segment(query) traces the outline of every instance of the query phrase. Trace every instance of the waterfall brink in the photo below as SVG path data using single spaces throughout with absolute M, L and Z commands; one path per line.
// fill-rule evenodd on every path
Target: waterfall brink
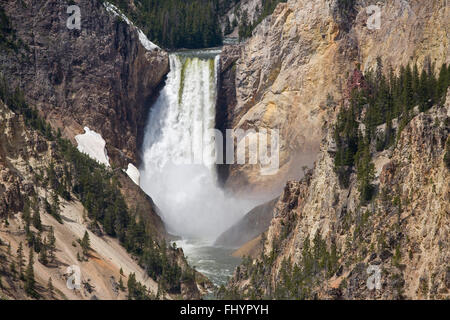
M 218 187 L 215 163 L 215 139 L 211 133 L 215 126 L 216 104 L 216 94 L 219 52 L 193 52 L 189 53 L 174 53 L 170 55 L 170 71 L 166 84 L 150 112 L 145 134 L 143 148 L 143 163 L 141 169 L 141 188 L 152 197 L 159 208 L 169 232 L 188 238 L 206 239 L 212 241 L 222 232 L 229 227 L 252 207 L 252 203 L 244 200 L 231 199 Z

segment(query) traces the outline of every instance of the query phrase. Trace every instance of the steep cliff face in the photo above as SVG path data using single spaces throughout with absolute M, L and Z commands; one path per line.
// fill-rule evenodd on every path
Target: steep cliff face
M 41 114 L 56 128 L 60 128 L 64 136 L 70 138 L 74 143 L 74 136 L 83 132 L 85 126 L 101 134 L 106 139 L 108 152 L 114 163 L 125 168 L 129 162 L 136 164 L 139 160 L 137 151 L 143 135 L 143 131 L 151 100 L 169 67 L 167 54 L 159 49 L 149 46 L 138 30 L 126 20 L 106 8 L 102 1 L 91 0 L 65 1 L 48 0 L 44 1 L 25 1 L 3 1 L 1 7 L 8 17 L 17 37 L 22 42 L 16 51 L 4 50 L 0 53 L 1 72 L 13 87 L 19 87 L 25 92 L 27 100 L 38 108 Z M 67 13 L 68 6 L 74 4 L 80 8 L 81 20 L 80 29 L 69 29 L 66 25 L 71 13 Z
M 272 216 L 274 207 L 277 202 L 276 198 L 253 209 L 231 227 L 220 235 L 215 242 L 216 245 L 232 248 L 238 248 L 255 238 L 267 230 L 273 217 Z
M 212 285 L 203 275 L 196 273 L 195 282 L 184 277 L 175 289 L 161 291 L 158 276 L 149 277 L 148 270 L 136 256 L 138 252 L 125 245 L 125 239 L 112 235 L 108 232 L 106 224 L 101 224 L 99 216 L 93 217 L 91 211 L 106 204 L 105 199 L 96 198 L 92 207 L 78 192 L 87 187 L 80 181 L 87 178 L 93 183 L 102 178 L 97 170 L 90 168 L 84 178 L 80 177 L 72 162 L 66 160 L 67 151 L 62 151 L 61 140 L 49 138 L 40 131 L 49 132 L 44 128 L 37 130 L 31 125 L 32 119 L 14 111 L 0 99 L 0 280 L 0 299 L 118 299 L 137 298 L 126 286 L 131 276 L 145 288 L 144 293 L 150 297 L 170 299 L 180 296 L 184 298 L 198 298 Z M 107 169 L 106 176 L 114 181 L 114 186 L 108 187 L 108 200 L 116 203 L 114 210 L 131 213 L 127 219 L 140 221 L 142 226 L 138 231 L 133 231 L 129 223 L 125 238 L 132 237 L 133 232 L 138 232 L 142 243 L 144 234 L 150 234 L 157 247 L 151 262 L 156 262 L 158 248 L 165 246 L 165 228 L 151 199 L 120 170 Z M 165 254 L 168 263 L 184 274 L 190 274 L 194 272 L 188 265 L 182 249 L 166 249 Z M 27 287 L 27 275 L 23 274 L 29 259 L 29 250 L 34 252 L 34 288 L 32 294 Z M 80 271 L 80 287 L 73 289 L 68 283 L 72 276 L 69 266 L 77 266 Z M 81 240 L 86 232 L 90 235 L 90 250 L 83 249 Z M 116 191 L 123 196 L 125 207 L 120 208 Z M 51 277 L 53 290 L 48 289 L 48 282 Z M 51 235 L 55 237 L 51 246 Z M 121 223 L 116 219 L 113 224 Z M 18 253 L 22 246 L 22 254 Z
M 221 4 L 224 8 L 224 14 L 220 18 L 222 32 L 226 32 L 226 27 L 228 22 L 230 23 L 231 33 L 226 36 L 238 37 L 239 28 L 238 25 L 233 26 L 234 20 L 238 24 L 242 21 L 242 16 L 245 11 L 247 18 L 247 23 L 253 23 L 259 16 L 261 10 L 262 4 L 262 0 L 238 0 L 231 2 L 225 2 Z
M 425 5 L 423 1 L 391 1 L 378 3 L 381 14 L 380 29 L 368 29 L 374 20 L 365 9 L 370 3 L 357 0 L 352 8 L 344 8 L 341 1 L 318 1 L 293 0 L 279 4 L 272 15 L 264 20 L 255 30 L 252 37 L 235 50 L 225 49 L 224 54 L 230 56 L 221 58 L 224 63 L 222 87 L 227 104 L 219 103 L 219 107 L 228 117 L 230 128 L 255 129 L 279 129 L 281 138 L 280 169 L 275 176 L 259 176 L 259 165 L 230 166 L 225 185 L 234 190 L 272 191 L 281 189 L 287 179 L 301 177 L 301 165 L 311 165 L 319 150 L 322 124 L 333 117 L 333 109 L 341 100 L 340 93 L 349 73 L 360 63 L 364 72 L 374 67 L 378 56 L 388 65 L 397 68 L 412 61 L 421 67 L 428 55 L 437 66 L 449 61 L 449 10 L 442 1 L 433 1 Z M 230 58 L 238 56 L 233 66 L 233 74 L 226 67 Z M 234 75 L 234 82 L 229 79 Z M 234 90 L 229 86 L 234 84 Z
M 53 227 L 56 249 L 54 260 L 48 257 L 48 264 L 41 263 L 41 256 L 35 253 L 34 275 L 40 297 L 47 299 L 88 299 L 94 296 L 100 299 L 126 299 L 125 291 L 119 289 L 119 281 L 125 282 L 130 273 L 137 273 L 137 279 L 156 295 L 157 283 L 151 279 L 142 276 L 145 272 L 120 245 L 117 240 L 107 236 L 100 236 L 90 232 L 92 251 L 88 260 L 81 262 L 78 257 L 81 251 L 77 240 L 81 239 L 88 225 L 85 210 L 78 199 L 67 201 L 61 199 L 61 224 L 45 210 L 45 200 L 50 199 L 51 187 L 41 185 L 37 178 L 44 173 L 49 163 L 54 163 L 59 175 L 63 166 L 55 142 L 50 142 L 38 132 L 27 127 L 23 117 L 11 112 L 0 99 L 0 214 L 2 221 L 0 228 L 0 272 L 2 279 L 0 294 L 3 298 L 25 299 L 29 297 L 19 279 L 23 268 L 18 265 L 16 254 L 20 243 L 22 243 L 24 259 L 28 257 L 28 249 L 26 243 L 30 243 L 30 233 L 26 231 L 25 202 L 30 203 L 30 199 L 37 199 L 37 205 L 43 232 L 38 231 L 33 225 L 30 231 L 49 240 L 49 230 Z M 75 264 L 81 268 L 81 290 L 72 290 L 65 284 L 71 273 L 65 269 Z M 149 219 L 159 219 L 152 209 L 146 213 Z M 53 295 L 47 290 L 48 279 L 52 277 Z M 121 267 L 124 272 L 124 277 L 119 274 Z M 31 242 L 36 243 L 37 237 Z
M 234 275 L 230 288 L 247 294 L 251 297 L 306 298 L 383 299 L 403 298 L 410 299 L 448 298 L 450 287 L 450 275 L 448 267 L 450 259 L 449 234 L 450 170 L 444 159 L 450 150 L 446 144 L 450 138 L 450 92 L 444 107 L 435 107 L 424 113 L 417 114 L 403 130 L 395 146 L 385 151 L 374 153 L 376 199 L 368 205 L 361 202 L 355 174 L 350 178 L 350 186 L 346 189 L 341 187 L 334 169 L 334 144 L 332 130 L 325 129 L 320 151 L 314 167 L 301 181 L 288 182 L 273 212 L 274 218 L 267 233 L 263 259 L 246 262 Z M 380 282 L 372 281 L 369 277 L 379 271 Z M 369 283 L 377 289 L 371 290 Z

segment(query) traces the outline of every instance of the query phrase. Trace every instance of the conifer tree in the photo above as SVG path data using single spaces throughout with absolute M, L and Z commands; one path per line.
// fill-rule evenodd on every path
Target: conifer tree
M 418 93 L 418 98 L 420 110 L 421 112 L 425 111 L 428 107 L 429 94 L 428 89 L 428 77 L 424 67 L 421 73 L 420 78 Z
M 364 202 L 371 200 L 373 193 L 373 188 L 372 181 L 375 175 L 374 170 L 374 165 L 371 160 L 370 147 L 369 142 L 364 138 L 361 139 L 364 141 L 359 143 L 359 148 L 357 156 L 358 160 L 357 163 L 357 169 L 358 189 L 361 194 L 361 200 Z
M 26 200 L 24 204 L 23 214 L 22 216 L 26 224 L 29 226 L 31 218 L 31 215 L 30 204 L 29 200 Z
M 34 263 L 33 250 L 34 249 L 30 248 L 28 265 L 25 274 L 25 290 L 28 295 L 32 297 L 36 297 L 35 286 L 34 270 L 33 265 Z
M 40 217 L 39 209 L 35 210 L 34 209 L 33 218 L 32 216 L 33 225 L 37 230 L 41 231 L 42 229 L 42 225 Z
M 16 266 L 13 260 L 10 264 L 10 271 L 12 275 L 13 279 L 15 279 L 17 271 L 16 268 Z
M 136 292 L 135 294 L 136 288 L 136 281 L 135 274 L 133 273 L 131 273 L 128 278 L 127 286 L 128 288 L 128 298 L 129 300 L 133 300 L 135 298 Z
M 83 253 L 83 255 L 87 255 L 90 249 L 90 240 L 89 235 L 87 231 L 85 231 L 83 238 L 80 243 Z
M 41 247 L 39 254 L 39 260 L 43 265 L 47 265 L 48 263 L 48 253 L 47 255 L 48 245 L 47 240 L 45 237 Z
M 21 241 L 17 250 L 17 260 L 19 271 L 19 276 L 22 280 L 23 276 L 23 269 L 25 265 L 23 253 L 23 246 Z
M 55 258 L 56 244 L 56 239 L 54 234 L 54 230 L 52 226 L 51 226 L 49 231 L 48 238 L 48 251 L 49 257 L 51 262 L 53 262 Z
M 439 75 L 437 91 L 438 99 L 439 99 L 438 103 L 442 105 L 444 104 L 448 87 L 449 85 L 449 76 L 447 72 L 448 72 L 447 65 L 444 63 L 441 68 Z

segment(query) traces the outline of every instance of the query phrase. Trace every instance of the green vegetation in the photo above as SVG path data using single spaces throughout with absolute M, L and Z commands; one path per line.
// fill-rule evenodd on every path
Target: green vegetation
M 314 298 L 312 294 L 312 289 L 315 283 L 319 279 L 327 279 L 334 275 L 338 268 L 338 253 L 335 245 L 333 242 L 329 251 L 325 241 L 318 231 L 313 240 L 313 247 L 308 236 L 304 241 L 301 260 L 298 264 L 292 265 L 291 261 L 283 260 L 280 271 L 281 279 L 277 284 L 274 293 L 275 299 L 309 299 Z
M 80 240 L 80 245 L 82 249 L 83 253 L 83 255 L 87 256 L 90 249 L 90 240 L 89 235 L 87 231 L 85 231 L 85 233 L 81 241 Z
M 62 160 L 57 163 L 50 163 L 43 174 L 36 173 L 36 180 L 46 187 L 51 195 L 50 202 L 44 199 L 47 212 L 53 216 L 61 223 L 63 222 L 59 214 L 59 196 L 70 202 L 73 194 L 80 200 L 86 210 L 92 225 L 100 224 L 108 235 L 118 238 L 120 242 L 128 251 L 137 258 L 139 263 L 147 272 L 149 276 L 159 282 L 161 290 L 179 294 L 181 288 L 179 284 L 189 278 L 185 273 L 191 272 L 188 267 L 184 273 L 177 263 L 178 257 L 173 248 L 167 246 L 165 242 L 152 235 L 150 226 L 147 226 L 143 219 L 139 219 L 140 212 L 131 212 L 127 206 L 119 188 L 118 179 L 115 172 L 98 163 L 86 155 L 81 153 L 67 140 L 62 138 L 59 132 L 55 133 L 49 125 L 38 114 L 36 110 L 28 106 L 21 90 L 10 91 L 4 79 L 0 77 L 0 98 L 14 112 L 22 115 L 26 125 L 38 131 L 49 140 L 56 142 L 58 153 L 55 159 Z M 46 238 L 42 241 L 42 226 L 40 222 L 38 200 L 35 196 L 25 202 L 23 213 L 27 238 L 27 243 L 36 253 L 40 253 L 40 260 L 46 263 L 54 258 L 55 246 L 54 230 L 50 230 Z M 85 255 L 88 251 L 89 241 L 87 234 L 79 243 Z M 25 273 L 25 280 L 29 282 L 28 291 L 32 294 L 32 284 L 30 266 Z M 38 232 L 31 231 L 30 225 L 35 225 Z M 145 298 L 152 298 L 146 292 Z M 143 294 L 135 296 L 142 298 Z
M 390 147 L 395 141 L 396 133 L 393 127 L 393 120 L 397 119 L 397 137 L 411 119 L 414 107 L 418 106 L 420 111 L 426 111 L 434 105 L 442 105 L 450 82 L 450 68 L 444 63 L 437 78 L 434 72 L 434 65 L 427 59 L 424 69 L 419 73 L 417 66 L 403 66 L 397 76 L 391 69 L 388 77 L 385 76 L 381 59 L 378 58 L 376 72 L 369 71 L 364 75 L 362 84 L 351 92 L 348 106 L 342 107 L 337 119 L 334 132 L 337 149 L 335 157 L 335 170 L 343 187 L 348 188 L 351 171 L 356 165 L 358 184 L 362 202 L 370 201 L 374 192 L 371 182 L 374 176 L 374 169 L 371 159 L 372 145 L 375 145 L 376 151 L 381 151 Z M 381 125 L 385 125 L 385 129 L 380 133 L 376 128 Z M 364 132 L 360 129 L 363 124 Z
M 30 248 L 29 255 L 29 260 L 27 268 L 25 272 L 25 292 L 31 297 L 37 298 L 37 293 L 35 287 L 34 268 L 33 269 L 34 259 L 33 252 L 32 248 Z
M 334 130 L 334 135 L 336 143 L 335 168 L 341 183 L 348 187 L 351 174 L 355 173 L 358 188 L 361 195 L 361 203 L 353 210 L 343 209 L 339 216 L 340 222 L 335 231 L 338 235 L 346 234 L 345 245 L 338 251 L 334 235 L 329 236 L 331 243 L 327 243 L 320 233 L 316 233 L 312 243 L 308 236 L 304 240 L 300 256 L 295 255 L 295 261 L 284 259 L 278 266 L 280 253 L 286 251 L 287 240 L 293 235 L 297 219 L 289 214 L 284 215 L 279 224 L 279 233 L 272 241 L 272 250 L 267 254 L 264 248 L 265 236 L 261 256 L 256 259 L 246 257 L 237 269 L 232 282 L 226 287 L 221 287 L 217 293 L 218 298 L 233 299 L 316 299 L 317 288 L 324 285 L 333 276 L 344 277 L 335 293 L 338 297 L 344 288 L 354 286 L 352 276 L 342 274 L 343 270 L 351 267 L 358 273 L 367 257 L 375 258 L 385 252 L 392 255 L 392 266 L 396 268 L 396 273 L 392 275 L 393 287 L 399 298 L 403 296 L 404 277 L 401 271 L 403 258 L 401 224 L 400 216 L 404 206 L 408 205 L 408 199 L 402 199 L 398 190 L 381 190 L 382 200 L 398 214 L 398 221 L 387 230 L 375 231 L 375 224 L 381 213 L 373 207 L 364 208 L 364 204 L 372 200 L 375 190 L 372 184 L 374 177 L 373 153 L 387 149 L 395 143 L 401 131 L 417 112 L 426 111 L 434 106 L 441 107 L 444 102 L 449 83 L 450 68 L 444 64 L 440 70 L 439 76 L 435 76 L 433 65 L 427 60 L 424 70 L 419 73 L 418 67 L 403 66 L 397 76 L 391 71 L 385 77 L 382 64 L 379 58 L 376 72 L 368 72 L 364 75 L 356 69 L 348 83 L 349 90 L 346 94 L 348 103 L 340 108 Z M 450 139 L 447 139 L 444 161 L 450 168 Z M 427 282 L 422 280 L 422 292 L 428 292 Z M 373 232 L 377 232 L 374 242 L 370 239 Z
M 328 279 L 335 274 L 338 269 L 338 262 L 339 256 L 336 246 L 333 242 L 329 250 L 325 241 L 319 232 L 315 235 L 312 244 L 308 236 L 304 241 L 302 255 L 300 261 L 294 265 L 290 260 L 283 260 L 281 266 L 278 279 L 274 289 L 271 284 L 272 269 L 274 266 L 275 259 L 278 254 L 278 249 L 276 245 L 272 245 L 273 249 L 269 255 L 261 254 L 260 258 L 254 261 L 250 257 L 245 257 L 237 272 L 238 280 L 243 279 L 250 279 L 250 284 L 246 289 L 245 294 L 232 285 L 228 288 L 220 287 L 217 293 L 217 297 L 221 299 L 229 299 L 233 300 L 240 299 L 313 299 L 312 290 L 315 284 L 320 280 Z
M 0 48 L 2 51 L 5 50 L 12 50 L 16 52 L 17 52 L 18 49 L 20 44 L 12 27 L 10 19 L 8 17 L 5 12 L 3 8 L 0 7 Z
M 161 46 L 169 49 L 184 48 L 198 48 L 218 46 L 222 44 L 222 34 L 219 23 L 219 12 L 221 9 L 219 5 L 219 0 L 134 0 L 135 7 L 130 7 L 128 1 L 124 0 L 111 0 L 110 2 L 114 4 L 122 10 L 136 25 L 140 27 L 150 40 Z
M 224 15 L 233 5 L 239 2 L 238 0 L 134 0 L 135 7 L 129 6 L 129 2 L 125 0 L 110 0 L 115 5 L 135 23 L 141 28 L 150 40 L 167 49 L 188 48 L 201 48 L 218 46 L 222 44 L 222 32 L 219 23 L 219 18 Z M 278 3 L 288 0 L 262 0 L 261 6 L 256 9 L 256 18 L 253 22 L 249 20 L 249 13 L 245 10 L 241 11 L 238 4 L 234 13 L 239 17 L 239 38 L 242 40 L 251 36 L 252 32 L 261 21 L 273 12 Z M 227 18 L 223 34 L 228 35 L 238 24 L 236 19 L 231 22 Z

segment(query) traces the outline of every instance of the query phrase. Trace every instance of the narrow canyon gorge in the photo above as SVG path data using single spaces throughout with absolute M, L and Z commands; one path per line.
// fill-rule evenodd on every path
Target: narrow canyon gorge
M 192 0 L 189 5 L 136 0 L 114 1 L 92 0 L 2 1 L 0 12 L 0 299 L 99 299 L 103 300 L 186 299 L 262 300 L 267 299 L 449 299 L 450 282 L 450 120 L 450 8 L 445 0 L 422 1 L 304 0 L 271 1 L 251 0 Z M 80 28 L 68 28 L 69 6 L 81 8 Z M 276 170 L 264 175 L 263 153 L 276 165 Z M 380 273 L 374 289 L 369 286 L 370 269 Z M 199 16 L 189 16 L 194 7 Z M 261 141 L 260 133 L 271 133 Z

